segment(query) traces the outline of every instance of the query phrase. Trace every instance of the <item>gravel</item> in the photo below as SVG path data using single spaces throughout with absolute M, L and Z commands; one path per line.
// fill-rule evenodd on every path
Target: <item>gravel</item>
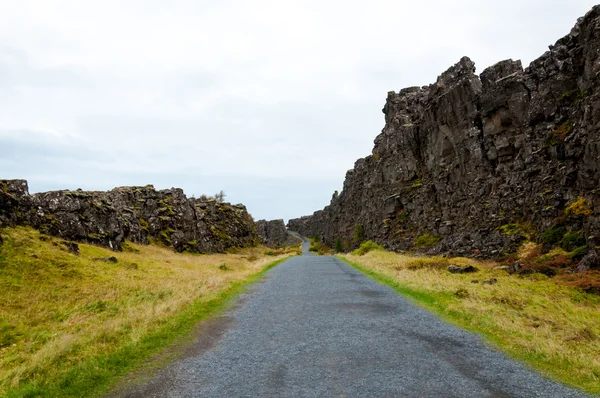
M 270 271 L 264 281 L 242 296 L 238 305 L 222 317 L 228 322 L 215 320 L 222 330 L 216 331 L 211 344 L 206 344 L 207 335 L 199 339 L 189 355 L 170 364 L 144 383 L 130 386 L 118 395 L 130 397 L 447 397 L 582 397 L 586 395 L 548 379 L 483 343 L 478 336 L 445 323 L 430 313 L 417 307 L 388 288 L 377 283 L 335 258 L 306 254 L 288 260 Z

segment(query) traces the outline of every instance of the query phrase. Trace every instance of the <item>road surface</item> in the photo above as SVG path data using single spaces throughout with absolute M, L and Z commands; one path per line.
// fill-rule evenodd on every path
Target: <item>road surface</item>
M 263 281 L 241 297 L 237 306 L 208 326 L 183 357 L 159 371 L 144 383 L 130 386 L 116 395 L 129 397 L 491 397 L 584 397 L 584 394 L 549 380 L 482 343 L 479 337 L 443 322 L 425 310 L 418 308 L 388 288 L 377 283 L 333 257 L 310 255 L 305 241 L 305 254 L 290 259 L 271 270 Z

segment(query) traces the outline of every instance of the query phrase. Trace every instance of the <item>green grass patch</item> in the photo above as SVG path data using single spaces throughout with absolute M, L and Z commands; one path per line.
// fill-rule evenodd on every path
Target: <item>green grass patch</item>
M 410 286 L 399 278 L 386 275 L 350 260 L 343 255 L 337 255 L 339 259 L 376 281 L 391 288 L 396 292 L 410 299 L 414 304 L 435 314 L 448 323 L 483 336 L 487 343 L 502 350 L 513 358 L 551 378 L 591 394 L 600 394 L 600 374 L 595 370 L 586 374 L 574 372 L 573 367 L 575 363 L 585 362 L 584 358 L 569 358 L 569 348 L 562 346 L 552 346 L 553 342 L 549 342 L 546 351 L 527 348 L 515 340 L 527 341 L 531 344 L 540 337 L 530 334 L 530 330 L 508 331 L 502 327 L 504 322 L 508 322 L 519 317 L 525 317 L 529 322 L 542 324 L 533 328 L 542 327 L 546 317 L 550 315 L 531 308 L 539 303 L 541 308 L 547 307 L 553 295 L 547 291 L 553 288 L 552 282 L 545 279 L 517 282 L 528 291 L 528 296 L 516 296 L 507 292 L 514 287 L 510 287 L 503 294 L 503 284 L 508 282 L 503 279 L 500 286 L 489 291 L 472 287 L 468 281 L 471 276 L 461 282 L 461 276 L 445 276 L 446 272 L 426 270 L 421 282 L 415 286 L 416 276 L 411 282 Z M 573 322 L 580 322 L 582 314 L 570 312 L 579 309 L 593 308 L 600 303 L 598 298 L 575 289 L 571 290 L 556 287 L 555 294 L 563 300 L 570 300 L 572 307 L 562 307 L 563 314 L 554 314 L 561 319 L 571 316 L 577 317 Z M 565 337 L 566 345 L 582 342 L 593 345 L 599 335 L 591 329 L 587 327 Z M 469 301 L 472 292 L 477 294 L 474 300 L 482 300 L 491 293 L 491 303 L 485 305 L 496 305 L 503 308 L 502 312 L 495 313 L 470 307 L 471 303 L 463 305 L 465 300 Z M 359 261 L 369 264 L 374 260 L 361 257 Z M 378 257 L 379 261 L 389 261 L 388 257 L 384 260 L 383 254 Z M 391 268 L 399 270 L 407 266 L 399 265 Z M 431 279 L 432 272 L 440 276 Z M 565 354 L 555 354 L 559 350 Z M 495 271 L 483 271 L 489 273 Z
M 233 283 L 228 289 L 219 293 L 212 294 L 209 300 L 205 298 L 196 300 L 185 310 L 166 320 L 152 332 L 145 335 L 137 342 L 127 344 L 107 355 L 91 358 L 75 366 L 61 377 L 44 384 L 33 381 L 24 384 L 17 388 L 7 390 L 6 396 L 10 398 L 49 397 L 95 397 L 100 396 L 107 391 L 117 380 L 143 365 L 151 356 L 159 353 L 169 346 L 183 339 L 192 332 L 194 326 L 201 321 L 219 314 L 229 308 L 235 298 L 240 294 L 245 291 L 246 287 L 256 282 L 264 276 L 267 271 L 288 259 L 284 258 L 271 263 L 258 273 L 253 275 L 245 281 Z M 91 310 L 106 309 L 106 303 L 90 303 Z

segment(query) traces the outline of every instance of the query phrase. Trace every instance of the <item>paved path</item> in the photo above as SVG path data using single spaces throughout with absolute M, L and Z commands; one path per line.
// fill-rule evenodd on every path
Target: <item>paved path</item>
M 315 256 L 308 254 L 290 259 L 270 271 L 265 280 L 241 298 L 240 304 L 205 333 L 188 355 L 160 371 L 147 383 L 122 393 L 130 397 L 546 397 L 579 397 L 585 395 L 548 380 L 483 344 L 477 336 L 447 324 L 334 258 Z

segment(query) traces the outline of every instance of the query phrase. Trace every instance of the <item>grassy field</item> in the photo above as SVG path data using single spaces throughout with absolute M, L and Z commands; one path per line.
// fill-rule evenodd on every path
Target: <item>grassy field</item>
M 268 251 L 263 247 L 239 250 L 228 254 L 204 255 L 178 254 L 165 248 L 127 243 L 122 254 L 95 246 L 80 244 L 80 256 L 70 253 L 60 239 L 47 237 L 30 228 L 9 228 L 1 231 L 4 242 L 0 247 L 0 374 L 0 396 L 95 396 L 149 357 L 191 330 L 198 321 L 224 308 L 224 304 L 242 290 L 244 285 L 257 277 L 276 262 L 294 254 L 295 250 Z M 106 260 L 115 255 L 117 263 Z
M 359 255 L 360 251 L 355 254 L 343 254 L 337 256 L 375 279 L 390 286 L 400 293 L 411 298 L 420 305 L 441 315 L 445 320 L 472 331 L 482 334 L 494 345 L 550 377 L 593 394 L 600 394 L 600 297 L 559 283 L 539 273 L 521 276 L 511 276 L 505 270 L 494 269 L 498 264 L 491 262 L 478 262 L 464 258 L 428 258 L 397 254 L 375 249 Z M 476 266 L 480 271 L 470 274 L 450 274 L 446 268 L 451 264 Z

